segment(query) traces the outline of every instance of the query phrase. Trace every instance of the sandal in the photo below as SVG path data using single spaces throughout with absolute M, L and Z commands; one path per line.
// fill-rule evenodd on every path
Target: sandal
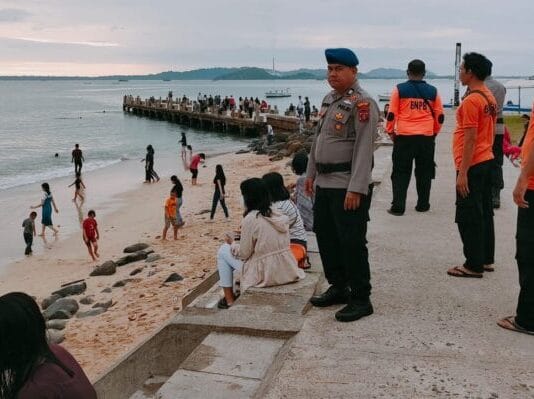
M 217 303 L 217 308 L 220 309 L 229 309 L 230 306 L 228 304 L 226 300 L 226 298 L 222 297 Z
M 482 278 L 483 274 L 482 273 L 468 272 L 464 271 L 461 267 L 462 266 L 457 266 L 447 271 L 447 274 L 454 277 L 473 278 Z
M 226 298 L 222 297 L 217 303 L 217 308 L 222 309 L 228 309 L 233 305 L 229 305 L 227 302 Z M 239 291 L 238 293 L 237 291 L 234 296 L 236 296 L 235 297 L 234 301 L 238 299 L 240 295 Z
M 494 266 L 491 264 L 487 264 L 489 265 L 484 265 L 484 271 L 487 272 L 494 272 L 495 270 Z
M 529 335 L 534 335 L 534 331 L 528 330 L 518 325 L 515 321 L 515 316 L 510 316 L 505 318 L 498 321 L 497 324 L 498 325 L 503 328 L 508 330 L 526 334 Z

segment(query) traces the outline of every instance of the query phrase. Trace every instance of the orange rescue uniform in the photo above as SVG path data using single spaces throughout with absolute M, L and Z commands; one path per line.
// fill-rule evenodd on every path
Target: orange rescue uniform
M 487 87 L 483 86 L 480 90 L 483 94 L 475 92 L 469 93 L 462 102 L 456 113 L 456 129 L 453 136 L 453 152 L 456 169 L 459 170 L 463 155 L 464 143 L 465 129 L 472 128 L 476 128 L 476 136 L 475 147 L 472 158 L 469 164 L 470 167 L 477 164 L 494 158 L 492 148 L 493 144 L 496 119 L 496 102 L 494 97 Z
M 531 116 L 529 125 L 523 144 L 521 154 L 522 164 L 523 168 L 526 164 L 526 161 L 531 153 L 534 149 L 534 103 L 533 108 L 531 112 Z M 528 190 L 534 190 L 534 176 L 530 176 L 528 180 Z
M 386 132 L 398 135 L 418 135 L 433 136 L 438 134 L 441 129 L 444 118 L 442 101 L 437 91 L 433 94 L 434 99 L 427 99 L 427 101 L 420 97 L 419 91 L 411 89 L 415 85 L 421 85 L 425 81 L 409 81 L 396 86 L 393 90 L 390 99 L 389 107 L 386 125 Z M 402 96 L 399 92 L 399 88 L 407 93 Z

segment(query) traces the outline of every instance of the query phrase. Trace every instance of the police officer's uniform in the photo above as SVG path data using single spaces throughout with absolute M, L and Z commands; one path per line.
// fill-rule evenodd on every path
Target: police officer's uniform
M 312 146 L 307 171 L 307 177 L 315 180 L 314 226 L 326 279 L 332 286 L 325 294 L 312 298 L 311 302 L 316 306 L 329 306 L 336 303 L 360 304 L 361 315 L 357 318 L 373 313 L 369 298 L 371 289 L 366 236 L 372 190 L 371 177 L 374 140 L 377 134 L 377 126 L 379 119 L 379 110 L 375 101 L 360 86 L 356 80 L 342 95 L 334 90 L 325 97 L 321 105 L 320 119 Z M 344 202 L 347 191 L 361 194 L 360 206 L 355 211 L 344 211 Z M 344 58 L 336 58 L 337 53 L 329 54 L 327 49 L 327 60 L 332 63 L 347 65 Z M 339 316 L 339 311 L 335 318 L 344 322 Z

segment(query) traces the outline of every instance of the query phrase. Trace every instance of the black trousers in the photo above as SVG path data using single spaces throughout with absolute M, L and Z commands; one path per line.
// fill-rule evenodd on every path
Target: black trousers
M 75 161 L 74 164 L 75 170 L 75 174 L 80 173 L 81 173 L 82 167 L 82 161 Z
M 32 253 L 33 234 L 29 233 L 23 233 L 25 244 L 26 242 L 25 255 L 30 255 L 28 254 Z
M 463 245 L 463 250 L 466 260 L 463 266 L 472 271 L 480 273 L 484 271 L 483 266 L 493 264 L 494 260 L 495 242 L 493 212 L 491 189 L 491 169 L 493 160 L 489 160 L 475 165 L 469 168 L 468 173 L 468 180 L 469 194 L 464 198 L 460 196 L 458 192 L 456 194 L 456 212 L 455 223 L 456 221 Z
M 354 211 L 344 211 L 344 204 L 346 189 L 337 189 L 317 187 L 314 206 L 314 229 L 326 278 L 330 284 L 338 288 L 350 287 L 352 297 L 357 300 L 367 300 L 371 294 L 370 273 L 366 235 L 369 218 L 369 211 L 372 195 L 372 185 L 367 196 L 362 196 L 359 208 Z
M 215 190 L 213 197 L 212 204 L 210 219 L 213 219 L 215 214 L 216 208 L 219 201 L 221 205 L 221 206 L 226 217 L 230 216 L 229 215 L 228 210 L 225 203 L 225 199 L 221 197 L 219 190 Z
M 393 166 L 391 177 L 393 194 L 392 209 L 397 212 L 404 212 L 405 210 L 407 192 L 411 177 L 413 164 L 415 160 L 415 175 L 418 198 L 417 204 L 418 208 L 426 208 L 430 207 L 429 200 L 432 180 L 435 176 L 435 165 L 434 161 L 435 143 L 435 138 L 432 136 L 414 135 L 410 136 L 403 135 L 395 136 L 392 156 Z
M 529 208 L 519 208 L 518 211 L 516 241 L 516 256 L 519 272 L 519 278 L 520 290 L 516 314 L 516 322 L 521 326 L 529 330 L 534 331 L 534 190 L 528 190 L 525 197 L 529 204 Z
M 493 146 L 493 150 L 494 158 L 492 166 L 491 179 L 492 190 L 497 193 L 504 188 L 503 171 L 502 171 L 504 155 L 503 157 L 503 135 L 495 135 Z

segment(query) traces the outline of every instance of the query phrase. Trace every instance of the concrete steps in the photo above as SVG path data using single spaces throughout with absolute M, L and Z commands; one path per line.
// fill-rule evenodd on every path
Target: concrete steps
M 245 398 L 252 398 L 260 388 L 262 381 L 275 361 L 286 340 L 277 338 L 271 338 L 248 336 L 237 334 L 221 333 L 215 332 L 209 334 L 182 364 L 180 368 L 169 378 L 157 392 L 154 398 L 161 399 L 198 398 L 228 399 Z

